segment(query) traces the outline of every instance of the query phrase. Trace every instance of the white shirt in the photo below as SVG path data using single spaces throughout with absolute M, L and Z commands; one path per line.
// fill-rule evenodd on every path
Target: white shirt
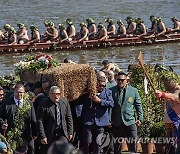
M 16 104 L 16 106 L 20 107 L 21 109 L 23 106 L 23 99 L 19 100 L 15 98 L 15 97 L 14 95 L 14 100 Z M 19 102 L 19 103 L 18 104 L 18 102 Z

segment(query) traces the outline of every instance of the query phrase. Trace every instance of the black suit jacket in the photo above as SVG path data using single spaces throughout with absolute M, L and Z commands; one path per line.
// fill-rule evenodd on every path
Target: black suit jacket
M 14 100 L 14 96 L 11 96 L 11 97 L 5 100 L 0 107 L 0 127 L 1 133 L 3 133 L 2 126 L 4 122 L 5 119 L 7 119 L 8 127 L 6 132 L 7 132 L 13 128 L 14 128 L 14 123 L 13 123 L 15 116 L 16 110 L 17 112 L 17 107 L 15 102 Z M 30 101 L 31 108 L 28 112 L 28 116 L 25 121 L 25 129 L 24 129 L 22 137 L 24 141 L 31 141 L 33 136 L 37 136 L 37 131 L 36 118 L 34 108 L 31 102 Z
M 47 138 L 49 144 L 51 141 L 51 137 L 52 139 L 53 132 L 56 126 L 55 106 L 54 104 L 49 97 L 48 98 L 42 101 L 39 106 L 37 112 L 37 119 L 39 134 L 41 139 L 46 138 Z M 65 98 L 61 98 L 59 102 L 60 111 L 61 115 L 61 122 L 62 128 L 66 137 L 68 138 L 68 135 L 72 135 L 73 133 L 73 123 L 70 106 L 68 102 Z

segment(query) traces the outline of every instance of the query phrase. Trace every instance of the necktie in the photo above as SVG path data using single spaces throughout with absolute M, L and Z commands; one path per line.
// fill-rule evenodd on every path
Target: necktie
M 59 105 L 60 104 L 56 103 L 56 121 L 58 126 L 60 126 L 60 121 L 61 123 L 60 118 L 60 112 Z
M 123 96 L 124 92 L 122 88 L 119 93 L 118 102 L 122 107 L 123 104 Z
M 18 107 L 21 108 L 22 108 L 22 102 L 20 101 L 18 101 Z

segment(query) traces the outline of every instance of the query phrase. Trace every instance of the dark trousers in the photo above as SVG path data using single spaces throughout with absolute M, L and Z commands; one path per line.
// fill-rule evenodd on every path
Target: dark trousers
M 134 154 L 137 150 L 137 146 L 136 142 L 137 136 L 137 128 L 135 124 L 128 126 L 127 126 L 123 124 L 119 125 L 121 126 L 114 126 L 112 130 L 112 132 L 114 139 L 114 154 L 119 154 L 121 152 L 120 143 L 118 143 L 122 141 L 122 137 L 123 138 L 129 139 L 127 140 L 130 142 L 128 148 L 130 152 L 134 152 Z M 119 139 L 121 140 L 118 140 Z
M 62 140 L 60 139 L 65 140 L 68 142 L 67 138 L 66 138 L 62 129 L 57 130 L 59 129 L 57 129 L 53 131 L 53 135 L 51 139 L 51 141 L 47 142 L 49 143 L 45 145 L 41 144 L 40 153 L 41 154 L 47 154 L 47 152 L 52 143 L 58 140 Z
M 82 150 L 84 154 L 88 154 L 90 150 L 89 148 L 91 143 L 92 144 L 93 154 L 100 154 L 101 150 L 102 150 L 100 145 L 97 142 L 97 136 L 102 133 L 104 133 L 104 128 L 99 126 L 96 126 L 95 124 L 90 126 L 85 125 L 87 126 L 83 126 L 83 133 L 82 146 Z

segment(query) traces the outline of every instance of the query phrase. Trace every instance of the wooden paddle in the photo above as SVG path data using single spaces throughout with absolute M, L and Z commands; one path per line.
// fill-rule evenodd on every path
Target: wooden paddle
M 154 92 L 154 94 L 157 94 L 156 93 L 156 89 L 151 80 L 144 66 L 143 60 L 143 56 L 141 50 L 138 57 L 138 59 L 139 63 L 142 68 L 145 75 L 147 79 L 150 84 L 150 85 L 152 88 Z M 162 105 L 162 101 L 155 95 L 159 102 L 160 102 L 161 106 Z

